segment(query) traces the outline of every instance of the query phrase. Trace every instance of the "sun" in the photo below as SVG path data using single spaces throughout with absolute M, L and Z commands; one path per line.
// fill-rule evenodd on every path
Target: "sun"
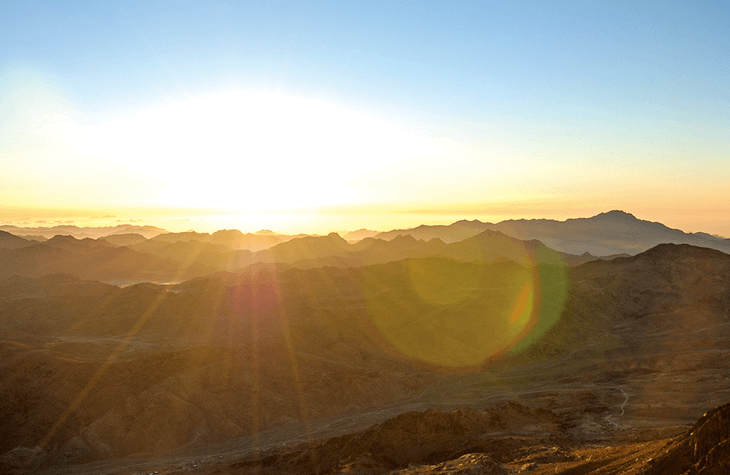
M 347 204 L 362 198 L 362 191 L 352 185 L 362 175 L 427 153 L 433 147 L 428 140 L 388 120 L 319 99 L 302 98 L 264 91 L 229 91 L 174 101 L 90 127 L 86 136 L 85 151 L 163 182 L 157 198 L 161 204 L 177 206 L 224 206 L 235 209 L 260 211 Z

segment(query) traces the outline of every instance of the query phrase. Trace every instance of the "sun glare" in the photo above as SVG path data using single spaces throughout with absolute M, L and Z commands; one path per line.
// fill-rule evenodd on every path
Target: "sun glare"
M 125 165 L 133 171 L 150 175 L 167 183 L 158 198 L 162 204 L 180 206 L 222 206 L 259 211 L 351 203 L 360 197 L 351 184 L 363 169 L 381 166 L 428 154 L 434 147 L 429 140 L 385 120 L 319 100 L 300 98 L 265 92 L 241 92 L 233 91 L 173 102 L 89 128 L 85 145 L 86 152 Z

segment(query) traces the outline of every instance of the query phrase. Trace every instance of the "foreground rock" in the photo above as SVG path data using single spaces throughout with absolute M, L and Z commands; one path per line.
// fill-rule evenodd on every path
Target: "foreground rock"
M 718 475 L 730 473 L 730 403 L 729 403 L 710 411 L 697 421 L 688 432 L 674 441 L 664 453 L 651 463 L 647 474 L 656 475 L 662 474 L 669 475 L 689 474 Z
M 568 474 L 717 475 L 730 473 L 730 403 L 714 409 L 698 420 L 691 429 L 676 438 L 626 442 L 626 434 L 616 432 L 599 444 L 565 437 L 566 419 L 544 409 L 534 409 L 515 403 L 482 411 L 462 409 L 449 412 L 431 410 L 404 414 L 362 432 L 288 449 L 282 448 L 214 468 L 203 469 L 205 473 L 222 474 L 284 474 L 433 475 L 437 474 L 464 475 L 529 473 L 534 474 Z
M 549 410 L 532 408 L 516 403 L 508 403 L 498 407 L 482 410 L 464 408 L 448 412 L 437 410 L 405 413 L 361 432 L 302 445 L 288 450 L 278 450 L 264 456 L 255 456 L 216 470 L 214 473 L 227 473 L 334 474 L 338 473 L 363 474 L 397 473 L 401 475 L 435 473 L 491 474 L 508 473 L 503 463 L 509 461 L 509 455 L 533 446 L 551 446 L 563 440 L 563 434 L 567 426 L 566 421 Z

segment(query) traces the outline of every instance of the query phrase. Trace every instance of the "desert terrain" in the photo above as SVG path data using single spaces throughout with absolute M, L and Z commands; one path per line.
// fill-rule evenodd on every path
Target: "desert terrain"
M 0 475 L 395 475 L 467 474 L 730 475 L 730 2 L 362 1 L 33 1 L 0 1 Z
M 4 473 L 91 474 L 205 473 L 378 474 L 485 473 L 643 474 L 727 473 L 730 456 L 730 254 L 696 244 L 699 238 L 726 247 L 720 237 L 688 235 L 616 212 L 596 216 L 593 227 L 604 225 L 620 230 L 595 243 L 590 233 L 561 235 L 550 222 L 519 236 L 488 228 L 465 236 L 463 222 L 427 239 L 400 229 L 399 234 L 348 241 L 339 236 L 283 236 L 234 232 L 178 236 L 173 233 L 145 236 L 128 227 L 106 236 L 39 236 L 35 241 L 6 230 L 1 239 L 0 318 L 0 403 L 2 407 L 0 462 Z M 651 229 L 672 238 L 656 244 Z

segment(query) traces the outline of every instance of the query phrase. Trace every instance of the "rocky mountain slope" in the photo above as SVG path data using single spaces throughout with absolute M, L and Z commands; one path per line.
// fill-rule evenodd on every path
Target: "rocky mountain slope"
M 654 467 L 642 462 L 660 455 L 686 461 L 687 471 L 711 466 L 724 449 L 686 430 L 706 411 L 727 402 L 730 353 L 727 343 L 730 329 L 730 255 L 687 245 L 662 245 L 635 256 L 588 263 L 572 268 L 543 264 L 535 268 L 507 261 L 493 264 L 460 262 L 444 258 L 410 259 L 360 268 L 275 269 L 265 267 L 245 273 L 223 273 L 174 285 L 139 284 L 123 288 L 61 275 L 38 278 L 11 277 L 0 282 L 0 410 L 9 416 L 2 421 L 0 449 L 6 467 L 74 473 L 141 473 L 147 466 L 172 473 L 195 466 L 210 473 L 429 473 L 439 470 L 494 470 L 513 473 L 528 465 L 538 473 L 635 473 Z
M 218 232 L 202 241 L 196 239 L 200 233 L 185 233 L 181 240 L 168 241 L 169 234 L 128 245 L 118 245 L 119 239 L 108 237 L 96 240 L 91 238 L 77 239 L 71 236 L 55 236 L 42 243 L 31 242 L 9 234 L 6 248 L 0 248 L 0 278 L 16 275 L 35 277 L 53 273 L 65 273 L 82 278 L 117 283 L 132 283 L 142 281 L 165 282 L 177 282 L 223 270 L 240 270 L 255 264 L 281 264 L 292 268 L 341 267 L 357 267 L 394 261 L 406 258 L 443 257 L 466 262 L 493 262 L 501 260 L 513 260 L 525 265 L 535 262 L 559 264 L 565 262 L 573 264 L 593 259 L 592 256 L 570 256 L 558 254 L 537 241 L 524 242 L 496 232 L 487 231 L 481 234 L 457 243 L 446 244 L 436 238 L 428 242 L 416 240 L 409 236 L 399 237 L 390 241 L 370 238 L 351 244 L 336 234 L 293 238 L 256 252 L 213 243 Z M 130 235 L 120 235 L 123 243 L 130 239 Z M 227 230 L 222 236 L 231 236 Z M 280 236 L 263 235 L 264 238 Z

